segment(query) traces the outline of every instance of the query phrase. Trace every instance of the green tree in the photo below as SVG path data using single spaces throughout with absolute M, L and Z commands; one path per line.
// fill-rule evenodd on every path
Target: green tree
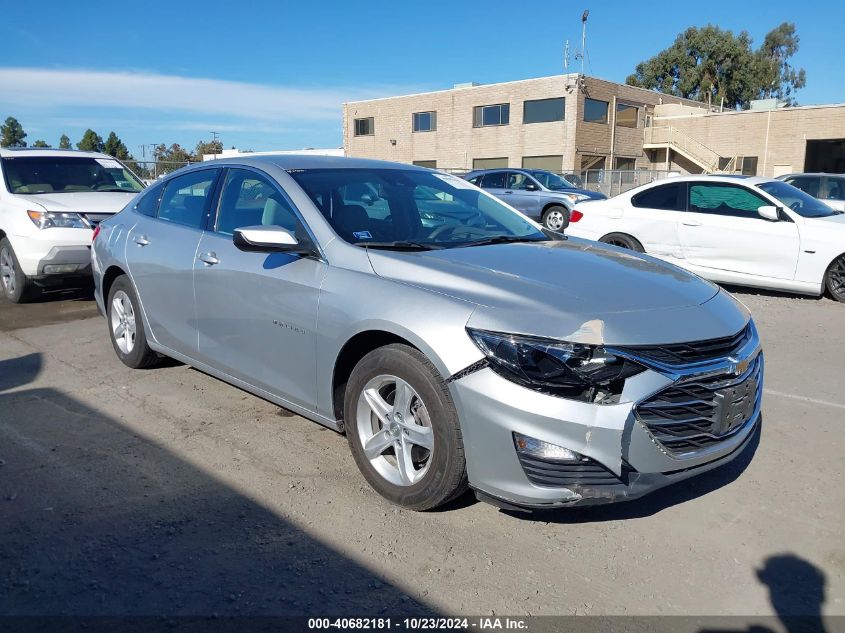
M 212 140 L 210 141 L 199 141 L 194 152 L 197 159 L 201 160 L 203 155 L 208 154 L 220 154 L 223 150 L 222 142 L 218 140 Z
M 0 147 L 26 147 L 25 139 L 27 135 L 16 118 L 9 116 L 0 128 Z
M 761 96 L 768 98 L 774 97 L 784 101 L 791 106 L 796 104 L 793 92 L 806 86 L 806 73 L 804 69 L 796 69 L 790 65 L 789 60 L 798 50 L 799 41 L 794 23 L 788 23 L 784 22 L 766 35 L 763 44 L 757 52 L 761 82 Z
M 174 143 L 168 147 L 162 143 L 153 149 L 155 159 L 158 163 L 157 168 L 159 173 L 168 173 L 177 169 L 183 166 L 189 162 L 193 162 L 197 159 L 191 152 Z
M 123 141 L 112 130 L 104 143 L 103 152 L 120 160 L 130 160 L 132 157 Z
M 83 135 L 81 141 L 77 143 L 77 149 L 85 151 L 98 152 L 102 152 L 104 148 L 104 143 L 102 138 L 95 132 L 91 129 L 87 129 Z
M 52 147 L 45 141 L 40 139 L 35 141 L 32 145 L 32 147 L 37 148 L 48 148 Z
M 59 145 L 59 149 L 71 149 L 71 142 L 69 138 L 66 134 L 62 134 L 60 138 Z
M 768 96 L 790 95 L 805 84 L 805 73 L 790 66 L 787 60 L 797 51 L 798 43 L 794 25 L 785 23 L 768 33 L 762 46 L 756 52 L 752 48 L 752 39 L 745 30 L 736 35 L 731 31 L 710 25 L 701 28 L 691 27 L 679 34 L 672 45 L 651 58 L 637 65 L 634 73 L 626 79 L 628 84 L 717 105 L 721 104 L 723 99 L 725 107 L 743 109 L 748 108 L 751 100 Z

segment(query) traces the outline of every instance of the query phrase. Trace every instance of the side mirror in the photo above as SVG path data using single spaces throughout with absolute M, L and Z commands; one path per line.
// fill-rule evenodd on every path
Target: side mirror
M 758 214 L 763 218 L 770 221 L 779 221 L 780 217 L 779 210 L 776 206 L 770 205 L 763 205 L 758 208 Z
M 535 191 L 539 190 L 539 188 L 535 183 L 531 182 L 527 182 L 525 186 L 525 190 L 530 191 Z
M 363 194 L 360 199 L 363 202 L 369 206 L 371 206 L 374 204 L 375 200 L 374 196 L 373 196 L 369 194 Z
M 239 250 L 257 252 L 283 252 L 303 254 L 309 254 L 313 251 L 306 246 L 301 245 L 293 233 L 279 226 L 251 226 L 235 229 L 233 235 L 233 243 Z

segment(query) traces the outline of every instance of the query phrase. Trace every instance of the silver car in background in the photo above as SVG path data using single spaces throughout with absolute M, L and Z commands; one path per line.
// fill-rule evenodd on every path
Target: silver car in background
M 420 511 L 442 505 L 472 486 L 479 497 L 506 507 L 550 508 L 631 499 L 733 460 L 750 442 L 759 421 L 764 359 L 749 311 L 717 286 L 651 257 L 551 233 L 463 179 L 419 167 L 350 158 L 269 155 L 220 160 L 179 170 L 146 190 L 128 208 L 100 225 L 92 249 L 96 294 L 117 356 L 131 368 L 149 367 L 167 355 L 347 435 L 355 461 L 372 488 L 394 503 Z

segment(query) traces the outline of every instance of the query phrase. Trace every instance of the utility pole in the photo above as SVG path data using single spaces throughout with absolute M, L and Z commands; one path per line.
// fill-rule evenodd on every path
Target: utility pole
M 212 138 L 215 145 L 215 147 L 218 140 L 219 133 L 215 131 L 211 131 Z M 217 156 L 217 152 L 216 151 L 214 155 L 214 159 L 215 161 Z

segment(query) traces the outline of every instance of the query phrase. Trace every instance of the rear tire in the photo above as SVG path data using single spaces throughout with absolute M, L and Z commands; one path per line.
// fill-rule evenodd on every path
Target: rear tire
M 12 303 L 24 303 L 32 300 L 40 294 L 39 290 L 33 283 L 22 271 L 20 265 L 8 238 L 3 238 L 0 242 L 0 286 L 5 297 Z
M 832 298 L 840 302 L 845 302 L 845 255 L 841 255 L 830 265 L 825 275 L 825 285 Z
M 110 336 L 113 347 L 119 359 L 130 368 L 137 369 L 150 367 L 158 363 L 160 358 L 147 344 L 143 319 L 136 292 L 129 278 L 124 274 L 115 279 L 110 289 L 106 307 L 106 313 Z
M 444 504 L 466 491 L 467 481 L 463 443 L 457 413 L 446 384 L 431 362 L 418 350 L 403 344 L 392 344 L 369 352 L 356 366 L 351 373 L 344 396 L 344 423 L 351 451 L 356 463 L 369 484 L 381 495 L 393 503 L 414 510 L 428 510 Z
M 600 242 L 619 247 L 628 249 L 636 252 L 643 253 L 644 249 L 641 243 L 635 238 L 629 235 L 621 233 L 611 233 L 599 239 Z
M 570 220 L 570 212 L 566 207 L 559 205 L 552 205 L 543 213 L 542 220 L 544 227 L 552 231 L 561 232 L 568 227 Z

